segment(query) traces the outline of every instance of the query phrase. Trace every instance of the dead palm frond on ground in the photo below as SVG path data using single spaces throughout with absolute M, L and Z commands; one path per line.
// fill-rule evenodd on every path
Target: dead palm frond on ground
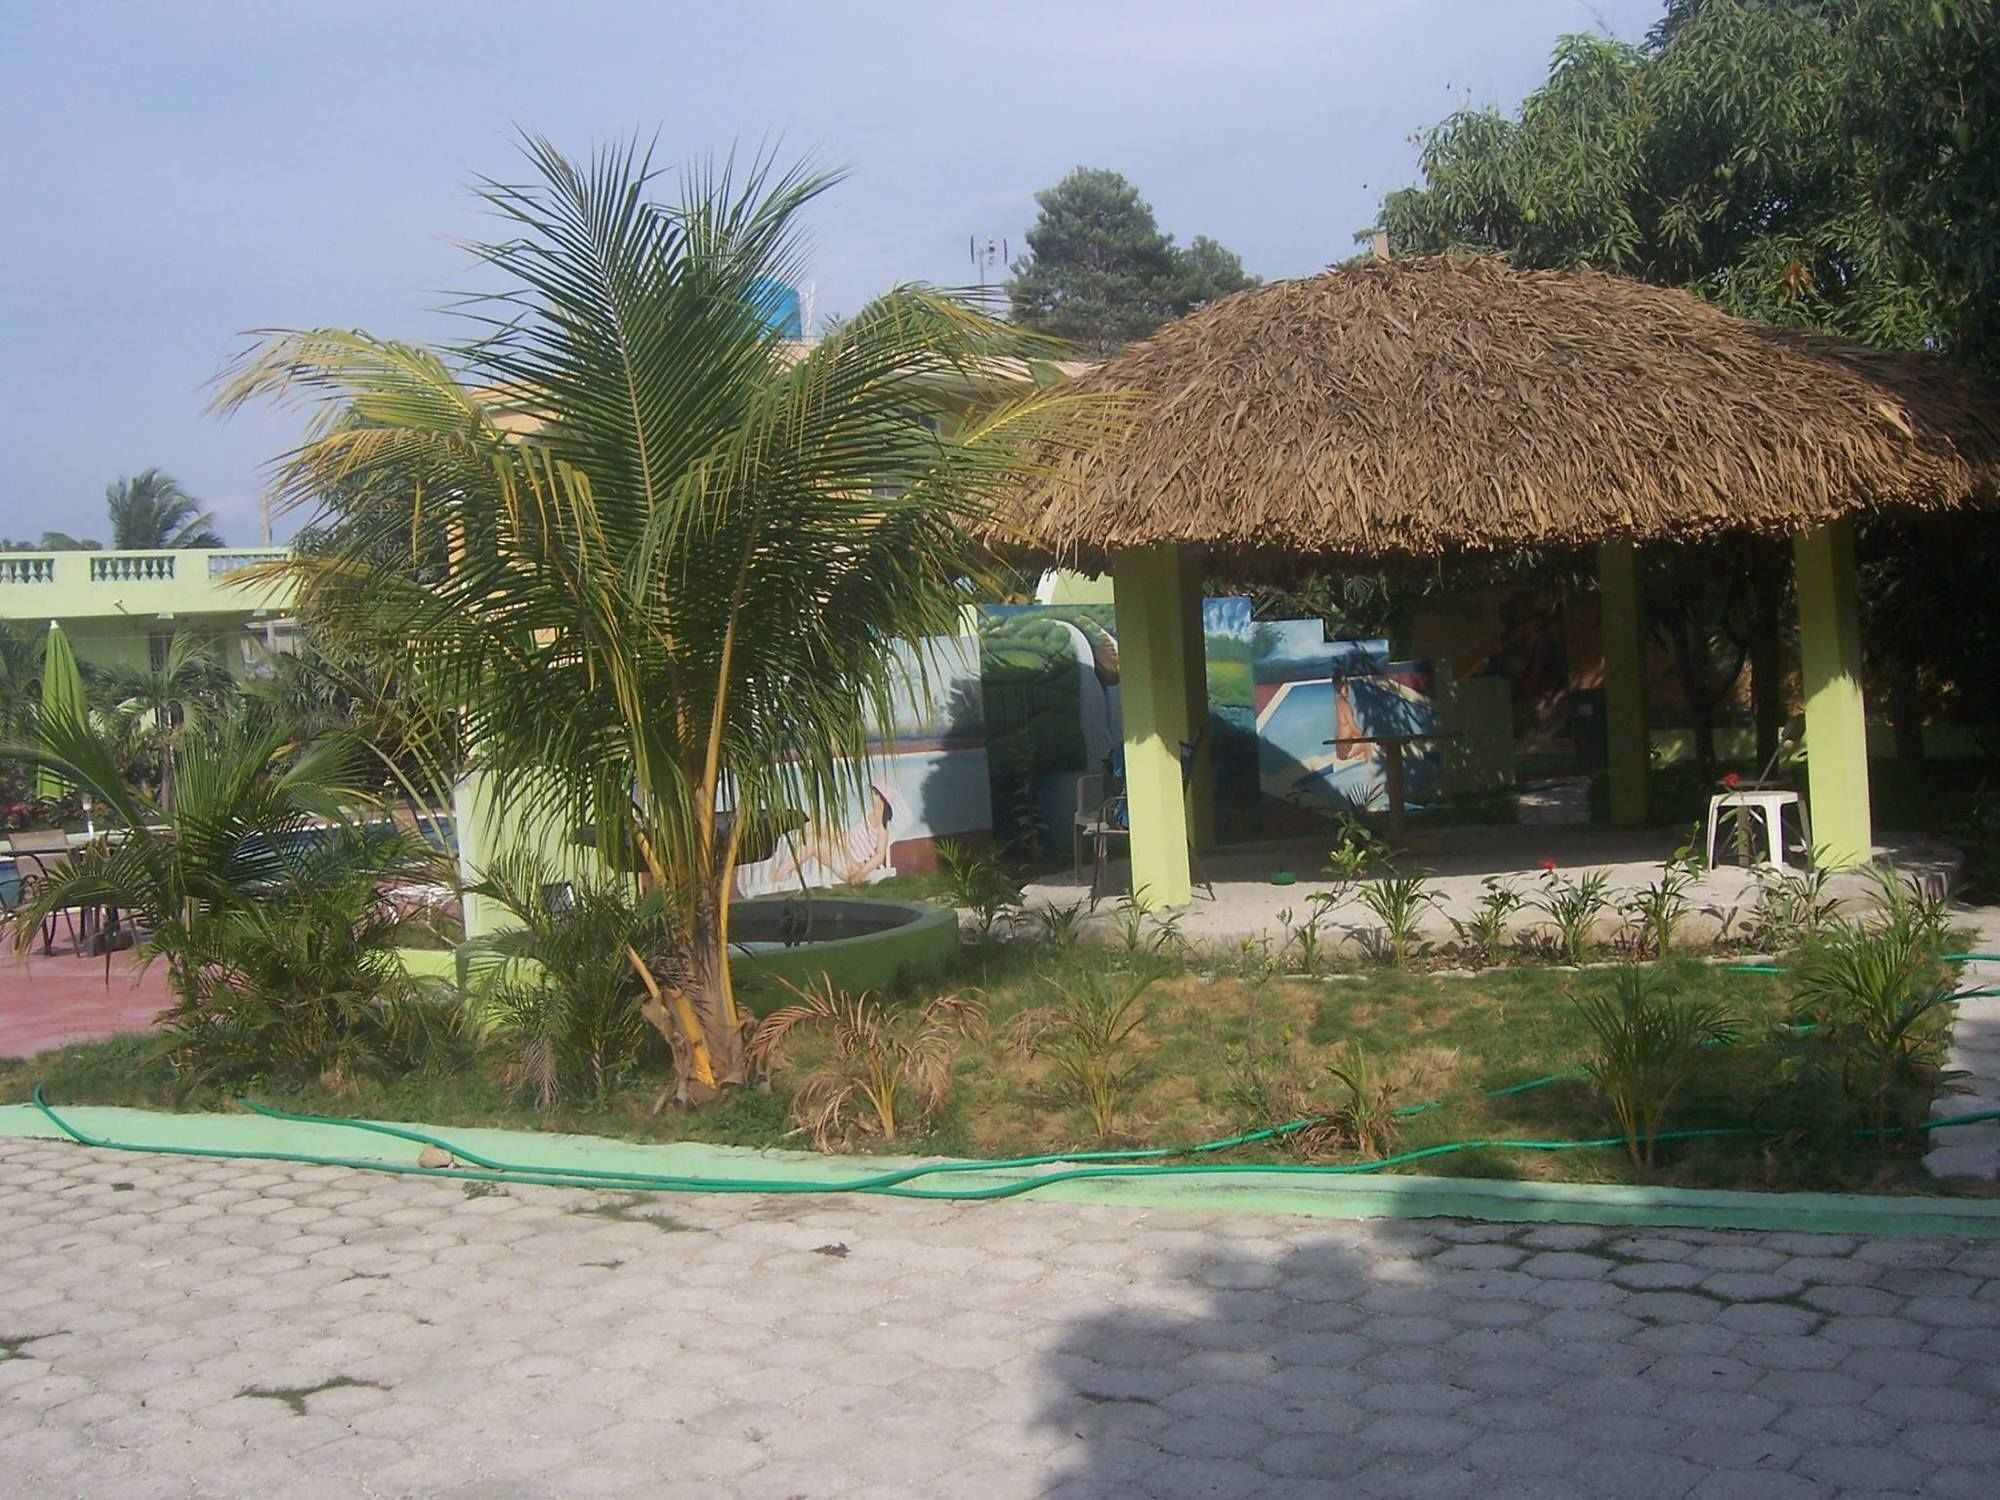
M 809 1066 L 792 1098 L 792 1120 L 811 1133 L 820 1150 L 832 1150 L 856 1130 L 893 1142 L 930 1118 L 948 1097 L 951 1064 L 963 1039 L 984 1029 L 984 1011 L 975 999 L 954 993 L 939 994 L 920 1005 L 898 1006 L 871 992 L 849 995 L 823 978 L 818 986 L 793 990 L 799 999 L 767 1016 L 751 1038 L 751 1057 L 767 1066 L 776 1060 L 791 1036 L 802 1030 L 826 1033 L 829 1052 L 817 1065 Z

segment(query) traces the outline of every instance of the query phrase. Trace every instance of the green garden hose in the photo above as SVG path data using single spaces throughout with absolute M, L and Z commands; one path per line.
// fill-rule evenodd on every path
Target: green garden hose
M 433 1168 L 359 1158 L 291 1152 L 164 1146 L 115 1141 L 84 1134 L 55 1112 L 36 1085 L 33 1104 L 63 1135 L 87 1147 L 153 1154 L 268 1161 L 461 1180 L 517 1183 L 598 1190 L 710 1193 L 825 1194 L 863 1193 L 931 1200 L 986 1201 L 1008 1198 L 1064 1181 L 1248 1174 L 1319 1177 L 1365 1174 L 1470 1150 L 1570 1151 L 1624 1146 L 1622 1136 L 1562 1141 L 1487 1139 L 1444 1143 L 1365 1162 L 1327 1165 L 1196 1162 L 1152 1165 L 1142 1161 L 1070 1167 L 1017 1181 L 978 1188 L 925 1188 L 908 1186 L 918 1178 L 952 1173 L 1007 1171 L 1095 1158 L 1195 1154 L 1272 1137 L 1311 1122 L 1301 1122 L 1181 1149 L 1156 1148 L 1146 1153 L 1093 1153 L 934 1163 L 840 1181 L 715 1178 L 577 1168 L 548 1169 L 508 1163 L 464 1152 L 447 1140 L 419 1131 L 336 1117 L 300 1114 L 252 1105 L 258 1113 L 283 1120 L 365 1130 L 433 1147 L 479 1166 Z M 1662 1131 L 1652 1139 L 1668 1141 L 1768 1134 L 1751 1126 Z M 1925 1131 L 2000 1119 L 2000 1109 L 1924 1122 L 1915 1128 Z

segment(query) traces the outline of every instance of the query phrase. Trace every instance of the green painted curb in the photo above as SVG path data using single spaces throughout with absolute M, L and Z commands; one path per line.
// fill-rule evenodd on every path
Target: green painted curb
M 2000 1238 L 2000 1200 L 1803 1193 L 1764 1193 L 1391 1175 L 1319 1179 L 1239 1171 L 1219 1176 L 1128 1177 L 1054 1183 L 1023 1200 L 1210 1211 L 1277 1213 L 1345 1219 L 1455 1217 L 1501 1222 L 1558 1222 L 1617 1226 L 1812 1232 L 1908 1237 Z M 425 1131 L 479 1154 L 555 1172 L 573 1168 L 756 1180 L 837 1182 L 917 1164 L 920 1157 L 843 1157 L 687 1143 L 643 1144 L 591 1136 L 393 1123 Z M 62 1106 L 56 1110 L 87 1135 L 151 1146 L 329 1155 L 407 1164 L 415 1161 L 417 1145 L 367 1133 L 241 1114 L 180 1114 L 115 1107 Z M 64 1139 L 58 1130 L 31 1105 L 0 1106 L 0 1137 Z M 975 1188 L 1018 1180 L 1033 1170 L 954 1174 L 953 1185 Z

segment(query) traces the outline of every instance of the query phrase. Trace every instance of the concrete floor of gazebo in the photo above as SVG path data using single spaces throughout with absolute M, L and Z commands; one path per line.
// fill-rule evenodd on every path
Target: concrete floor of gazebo
M 1408 833 L 1395 857 L 1397 871 L 1432 875 L 1428 889 L 1440 899 L 1424 916 L 1419 930 L 1427 943 L 1449 943 L 1453 936 L 1451 918 L 1465 919 L 1474 910 L 1488 876 L 1508 880 L 1531 899 L 1509 919 L 1512 935 L 1546 930 L 1548 918 L 1531 904 L 1544 887 L 1543 860 L 1555 860 L 1559 878 L 1605 871 L 1610 904 L 1598 923 L 1598 942 L 1611 943 L 1628 923 L 1616 908 L 1660 878 L 1686 830 L 1579 825 L 1440 827 Z M 1280 913 L 1290 909 L 1292 926 L 1311 918 L 1313 894 L 1335 888 L 1322 872 L 1333 837 L 1326 835 L 1226 845 L 1198 858 L 1214 887 L 1214 899 L 1198 887 L 1191 903 L 1176 910 L 1178 936 L 1196 947 L 1234 945 L 1245 939 L 1265 939 L 1275 952 L 1290 936 Z M 1691 885 L 1683 942 L 1742 936 L 1757 905 L 1759 886 L 1753 870 L 1721 863 Z M 1927 881 L 1953 883 L 1962 861 L 1957 850 L 1919 835 L 1880 834 L 1874 856 Z M 1322 936 L 1328 952 L 1350 962 L 1380 923 L 1354 892 L 1327 914 Z M 1032 881 L 1023 892 L 1028 914 L 1090 901 L 1091 875 L 1087 849 L 1081 882 L 1067 870 Z M 1130 863 L 1114 844 L 1090 927 L 1111 929 L 1130 882 Z M 1849 908 L 1868 901 L 1875 889 L 1865 873 L 1850 871 L 1833 876 L 1827 891 Z M 1295 875 L 1294 885 L 1273 885 L 1271 876 L 1282 869 Z

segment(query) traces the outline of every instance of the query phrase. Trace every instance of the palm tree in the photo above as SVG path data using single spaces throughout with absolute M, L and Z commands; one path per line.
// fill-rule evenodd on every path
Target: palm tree
M 218 719 L 232 707 L 236 696 L 235 681 L 215 657 L 209 644 L 185 631 L 176 631 L 159 661 L 142 668 L 121 665 L 93 669 L 91 695 L 128 759 L 154 758 L 159 766 L 159 800 L 162 811 L 172 812 L 175 800 L 173 747 L 188 731 Z
M 121 478 L 106 488 L 106 503 L 112 530 L 112 547 L 119 549 L 214 549 L 226 545 L 214 528 L 214 513 L 203 509 L 172 477 L 153 467 L 135 475 Z
M 39 633 L 7 621 L 0 621 L 0 742 L 26 739 L 33 721 L 33 706 L 41 697 L 41 679 L 45 650 Z M 31 784 L 14 766 L 0 767 L 0 805 L 26 800 Z
M 800 212 L 834 180 L 805 171 L 693 169 L 678 204 L 650 203 L 651 165 L 636 147 L 602 151 L 580 164 L 530 139 L 535 183 L 483 188 L 511 235 L 480 253 L 511 289 L 490 299 L 475 344 L 441 351 L 331 329 L 276 336 L 233 375 L 220 404 L 306 395 L 324 403 L 310 438 L 281 468 L 278 504 L 330 509 L 329 544 L 287 564 L 305 610 L 358 637 L 404 643 L 433 703 L 462 709 L 466 740 L 494 807 L 546 809 L 562 832 L 590 825 L 603 858 L 639 877 L 662 927 L 663 963 L 628 945 L 647 1017 L 674 1049 L 680 1098 L 696 1103 L 745 1077 L 744 1026 L 728 973 L 729 898 L 744 832 L 794 808 L 821 819 L 867 784 L 867 726 L 926 665 L 899 645 L 958 631 L 977 528 L 999 496 L 1039 473 L 1050 445 L 1095 439 L 1116 402 L 1023 385 L 1030 337 L 927 288 L 895 289 L 805 351 L 784 342 L 759 313 L 760 283 L 796 272 Z M 974 397 L 969 412 L 944 393 L 952 385 Z M 995 376 L 1012 359 L 1013 396 Z
M 0 738 L 17 739 L 24 733 L 29 704 L 39 699 L 41 674 L 45 651 L 42 632 L 0 619 Z

